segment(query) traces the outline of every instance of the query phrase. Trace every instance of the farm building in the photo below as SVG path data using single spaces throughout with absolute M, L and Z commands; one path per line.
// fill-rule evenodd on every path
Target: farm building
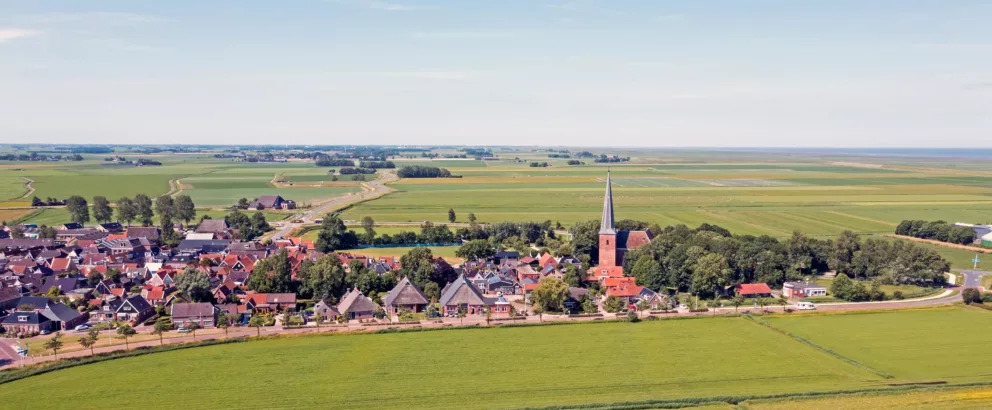
M 249 204 L 248 209 L 253 210 L 276 209 L 295 209 L 296 205 L 294 201 L 285 199 L 278 195 L 261 195 L 254 201 Z
M 992 246 L 992 232 L 981 237 L 981 244 L 985 246 Z
M 770 297 L 772 292 L 768 285 L 763 283 L 759 283 L 755 284 L 739 284 L 734 286 L 734 290 L 739 294 L 745 297 Z
M 974 229 L 975 233 L 975 244 L 986 244 L 986 240 L 992 240 L 991 234 L 992 236 L 992 225 L 980 225 L 964 223 L 955 223 L 954 226 L 961 226 L 970 227 Z
M 818 285 L 801 282 L 786 282 L 783 286 L 783 295 L 789 298 L 796 298 L 815 297 L 826 296 L 827 292 L 826 287 Z

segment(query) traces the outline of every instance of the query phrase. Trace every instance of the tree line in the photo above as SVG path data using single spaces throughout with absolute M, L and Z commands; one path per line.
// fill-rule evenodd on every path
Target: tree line
M 628 252 L 623 259 L 624 271 L 636 278 L 638 284 L 655 290 L 671 288 L 708 297 L 725 287 L 743 283 L 765 283 L 777 287 L 788 281 L 794 281 L 831 270 L 856 278 L 877 279 L 882 283 L 892 283 L 932 286 L 944 283 L 944 273 L 950 269 L 949 263 L 934 251 L 906 241 L 893 241 L 877 238 L 863 239 L 853 232 L 845 231 L 833 239 L 821 240 L 796 232 L 784 242 L 769 236 L 734 235 L 719 226 L 704 224 L 694 230 L 682 225 L 662 227 L 625 219 L 617 223 L 619 230 L 647 229 L 655 235 L 650 244 Z M 571 247 L 574 255 L 587 255 L 594 266 L 598 255 L 598 221 L 587 221 L 573 226 Z
M 372 168 L 354 167 L 343 167 L 338 170 L 338 172 L 343 175 L 356 174 L 375 174 L 377 170 Z
M 389 169 L 396 168 L 396 165 L 391 161 L 360 161 L 359 165 L 361 168 L 384 169 Z
M 966 226 L 957 226 L 943 221 L 903 220 L 897 227 L 895 231 L 896 235 L 902 235 L 925 239 L 930 239 L 945 242 L 966 245 L 974 243 L 977 238 L 976 232 L 972 227 Z
M 402 178 L 446 178 L 453 177 L 451 173 L 445 168 L 433 167 L 415 165 L 413 166 L 406 166 L 401 168 L 397 171 L 397 175 Z

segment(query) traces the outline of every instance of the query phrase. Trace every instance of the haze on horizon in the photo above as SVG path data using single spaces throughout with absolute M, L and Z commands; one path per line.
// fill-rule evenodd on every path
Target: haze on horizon
M 521 0 L 493 1 L 416 0 L 253 0 L 138 2 L 119 0 L 0 0 L 0 143 L 399 144 L 705 147 L 992 147 L 992 2 L 968 0 L 930 1 L 739 1 Z

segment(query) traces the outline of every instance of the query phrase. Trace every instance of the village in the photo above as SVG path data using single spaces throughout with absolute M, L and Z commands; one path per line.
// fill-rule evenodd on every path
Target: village
M 3 312 L 2 326 L 5 337 L 32 340 L 57 332 L 97 336 L 101 331 L 125 340 L 137 334 L 182 335 L 204 329 L 254 329 L 254 333 L 321 329 L 408 325 L 429 327 L 514 321 L 543 321 L 546 313 L 553 320 L 601 320 L 608 315 L 638 320 L 644 314 L 701 314 L 718 311 L 679 297 L 672 289 L 649 289 L 624 270 L 624 258 L 631 252 L 650 244 L 655 236 L 650 230 L 617 230 L 613 206 L 612 183 L 608 174 L 598 234 L 598 264 L 585 268 L 579 257 L 539 252 L 530 254 L 504 249 L 451 266 L 444 259 L 419 251 L 404 271 L 404 257 L 369 257 L 353 252 L 319 252 L 315 242 L 298 237 L 276 238 L 264 241 L 237 241 L 237 232 L 223 220 L 203 219 L 194 228 L 175 232 L 184 238 L 173 248 L 161 243 L 161 228 L 102 224 L 89 228 L 72 222 L 56 227 L 55 239 L 34 239 L 37 226 L 4 227 L 23 231 L 23 239 L 1 238 L 0 308 Z M 766 283 L 737 283 L 718 288 L 713 296 L 730 300 L 734 310 L 777 305 L 779 309 L 815 309 L 814 304 L 796 300 L 826 296 L 827 287 L 802 281 L 785 281 L 776 292 Z M 315 289 L 342 286 L 321 270 L 341 270 L 351 286 L 334 293 Z M 296 293 L 272 284 L 279 269 L 285 270 L 289 281 L 303 283 Z M 567 277 L 579 273 L 578 282 Z

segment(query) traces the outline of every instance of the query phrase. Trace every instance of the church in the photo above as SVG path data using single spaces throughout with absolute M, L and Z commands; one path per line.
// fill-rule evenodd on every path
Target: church
M 627 251 L 639 248 L 650 243 L 653 237 L 650 231 L 628 231 L 616 229 L 614 217 L 611 178 L 608 170 L 606 181 L 606 188 L 599 235 L 599 251 L 598 266 L 592 268 L 591 276 L 601 279 L 609 277 L 623 277 L 623 260 Z

